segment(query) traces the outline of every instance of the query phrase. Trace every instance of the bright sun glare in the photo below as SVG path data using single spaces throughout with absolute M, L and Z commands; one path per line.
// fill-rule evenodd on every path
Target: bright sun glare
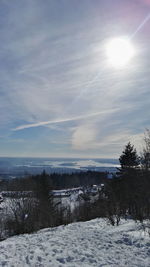
M 116 68 L 121 68 L 127 65 L 131 59 L 134 55 L 135 54 L 135 50 L 132 43 L 131 42 L 128 38 L 114 38 L 107 43 L 106 48 L 107 57 L 110 65 Z

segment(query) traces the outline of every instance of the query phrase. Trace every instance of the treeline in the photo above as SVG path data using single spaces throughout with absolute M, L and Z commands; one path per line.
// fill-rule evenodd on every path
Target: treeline
M 121 218 L 131 218 L 142 223 L 145 219 L 147 221 L 150 232 L 150 131 L 146 130 L 144 141 L 145 141 L 145 146 L 139 157 L 136 150 L 130 142 L 126 145 L 119 159 L 121 168 L 118 168 L 118 172 L 114 175 L 113 179 L 107 181 L 104 188 L 103 192 L 100 192 L 98 200 L 93 203 L 85 203 L 77 209 L 77 213 L 81 220 L 85 220 L 92 219 L 98 217 L 104 217 L 108 218 L 112 225 L 118 225 Z
M 136 150 L 129 142 L 126 146 L 122 154 L 119 159 L 121 167 L 118 170 L 118 171 L 106 189 L 106 193 L 108 197 L 110 203 L 110 207 L 111 207 L 109 216 L 113 218 L 115 214 L 117 217 L 117 225 L 121 216 L 130 217 L 135 220 L 139 220 L 141 222 L 146 219 L 150 219 L 150 145 L 148 148 L 148 143 L 150 140 L 150 134 L 148 130 L 147 134 L 146 141 L 146 145 L 144 149 L 144 153 L 139 157 Z
M 50 186 L 46 174 L 43 173 L 43 176 L 39 176 L 36 180 L 35 183 L 31 180 L 34 185 L 32 193 L 32 195 L 26 196 L 22 196 L 9 198 L 6 205 L 1 212 L 0 223 L 0 240 L 2 240 L 9 236 L 21 234 L 26 233 L 30 233 L 38 230 L 44 228 L 57 226 L 63 224 L 69 223 L 69 220 L 67 220 L 67 209 L 64 214 L 64 209 L 58 204 L 60 203 L 55 202 L 49 186 Z
M 34 192 L 31 196 L 18 198 L 19 199 L 10 199 L 7 209 L 7 213 L 0 217 L 0 238 L 16 234 L 29 233 L 47 227 L 52 227 L 77 221 L 84 221 L 100 217 L 106 217 L 112 225 L 118 225 L 121 218 L 131 218 L 142 223 L 145 219 L 147 221 L 150 233 L 150 131 L 147 130 L 144 141 L 145 141 L 145 146 L 140 156 L 137 153 L 136 148 L 129 142 L 125 147 L 119 159 L 120 163 L 120 167 L 112 179 L 107 179 L 107 173 L 102 173 L 89 171 L 87 172 L 68 174 L 55 174 L 49 175 L 44 172 L 40 175 L 32 176 L 22 179 L 16 179 L 8 181 L 3 187 L 7 186 L 7 190 L 22 191 L 30 191 Z M 83 195 L 78 204 L 74 210 L 64 207 L 54 198 L 51 189 L 58 189 L 82 186 L 87 186 L 104 183 L 104 187 L 99 190 L 97 197 L 92 199 L 92 202 L 87 192 Z
M 11 193 L 9 196 L 6 208 L 3 208 L 0 219 L 0 240 L 10 236 L 15 235 L 26 233 L 30 233 L 46 227 L 54 227 L 59 225 L 66 224 L 70 223 L 74 221 L 78 221 L 78 213 L 71 211 L 71 204 L 69 208 L 61 205 L 61 200 L 55 199 L 52 190 L 57 189 L 61 189 L 68 188 L 77 187 L 81 186 L 88 187 L 94 184 L 99 184 L 104 183 L 108 180 L 107 177 L 107 173 L 94 172 L 92 171 L 78 173 L 68 174 L 54 174 L 48 175 L 45 171 L 40 175 L 36 175 L 18 179 L 6 180 L 8 181 L 3 180 L 0 187 L 2 191 L 6 191 Z M 5 197 L 5 193 L 3 196 Z M 17 194 L 15 193 L 20 192 Z M 84 202 L 84 195 L 83 200 Z
M 137 220 L 141 222 L 146 219 L 150 220 L 150 132 L 148 129 L 145 133 L 145 139 L 144 137 L 145 145 L 140 156 L 137 153 L 136 148 L 129 142 L 126 146 L 119 159 L 121 167 L 119 168 L 117 173 L 112 180 L 109 187 L 107 188 L 107 192 L 109 200 L 111 204 L 112 210 L 110 211 L 110 215 L 112 219 L 115 214 L 117 217 L 117 225 L 121 216 L 130 217 L 137 221 Z
M 30 177 L 19 178 L 8 180 L 3 180 L 1 183 L 1 192 L 2 190 L 13 191 L 34 191 L 36 187 L 38 180 L 42 180 L 41 179 L 46 177 L 46 178 L 48 182 L 49 190 L 56 189 L 64 189 L 83 186 L 85 187 L 90 186 L 94 184 L 98 185 L 102 183 L 105 183 L 107 178 L 107 172 L 98 172 L 92 171 L 80 172 L 69 174 L 58 174 L 56 173 L 48 175 L 44 170 L 43 173 L 39 175 L 29 176 Z

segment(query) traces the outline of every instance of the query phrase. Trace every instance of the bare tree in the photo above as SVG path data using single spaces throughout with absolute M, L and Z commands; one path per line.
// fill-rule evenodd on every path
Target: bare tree
M 21 234 L 26 233 L 30 233 L 36 230 L 38 230 L 37 219 L 37 213 L 38 215 L 37 208 L 37 204 L 34 198 L 28 197 L 22 197 L 18 198 L 11 198 L 9 201 L 9 209 L 7 213 L 6 222 L 5 221 L 7 232 L 8 230 L 8 235 Z
M 150 130 L 148 129 L 146 129 L 144 139 L 145 145 L 143 149 L 141 160 L 142 165 L 143 169 L 147 171 L 150 170 Z

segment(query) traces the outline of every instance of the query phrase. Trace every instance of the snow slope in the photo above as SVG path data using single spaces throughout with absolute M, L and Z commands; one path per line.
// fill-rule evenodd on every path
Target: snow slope
M 24 267 L 28 266 L 37 267 L 53 267 L 58 266 L 77 267 L 81 266 L 88 267 L 94 266 L 98 267 L 103 266 L 121 266 L 119 267 L 127 266 L 132 267 L 137 266 L 146 267 L 150 266 L 150 262 L 149 258 L 150 254 L 150 238 L 140 230 L 140 226 L 135 224 L 133 221 L 122 221 L 121 226 L 115 227 L 108 225 L 104 219 L 96 219 L 88 222 L 81 222 L 49 229 L 45 229 L 30 235 L 22 235 L 10 238 L 4 241 L 0 242 L 0 266 L 19 267 Z

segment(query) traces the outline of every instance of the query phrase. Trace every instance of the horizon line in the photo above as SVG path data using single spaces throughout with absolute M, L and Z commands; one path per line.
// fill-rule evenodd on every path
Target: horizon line
M 114 157 L 87 157 L 71 156 L 72 157 L 68 156 L 1 156 L 0 154 L 0 158 L 40 158 L 38 159 L 42 158 L 40 159 L 45 158 L 52 159 L 57 158 L 55 159 L 60 159 L 62 158 L 63 159 L 65 158 L 70 159 L 68 158 L 73 159 L 113 159 L 117 160 L 115 159 L 119 160 L 118 158 Z

